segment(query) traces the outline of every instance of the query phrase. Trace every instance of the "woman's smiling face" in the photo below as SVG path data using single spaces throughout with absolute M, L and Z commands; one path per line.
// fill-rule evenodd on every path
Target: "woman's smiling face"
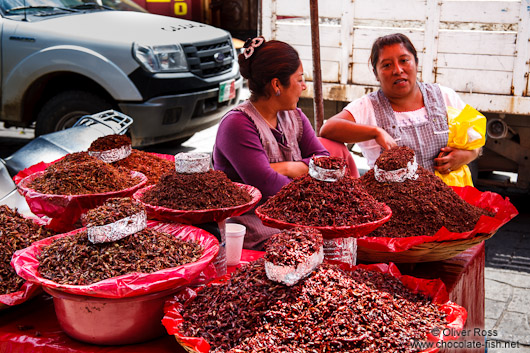
M 411 93 L 416 85 L 417 68 L 417 64 L 412 53 L 406 49 L 403 44 L 399 43 L 386 46 L 381 49 L 376 67 L 377 71 L 376 76 L 385 95 L 389 98 L 397 98 L 404 97 Z

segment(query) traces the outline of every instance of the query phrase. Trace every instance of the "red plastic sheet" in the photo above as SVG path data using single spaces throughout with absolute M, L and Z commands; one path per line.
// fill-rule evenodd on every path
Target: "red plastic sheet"
M 260 207 L 257 208 L 255 212 L 265 226 L 281 229 L 290 229 L 296 227 L 306 227 L 319 230 L 324 238 L 331 238 L 362 237 L 376 229 L 390 219 L 392 215 L 392 212 L 389 206 L 385 205 L 383 212 L 387 215 L 386 216 L 376 221 L 349 226 L 325 226 L 321 227 L 305 226 L 287 222 L 272 218 L 264 214 L 260 211 Z
M 132 177 L 140 178 L 141 182 L 127 189 L 110 192 L 94 194 L 68 195 L 64 195 L 44 194 L 36 191 L 28 186 L 33 180 L 43 174 L 45 171 L 39 171 L 29 175 L 20 181 L 17 186 L 18 190 L 25 198 L 31 211 L 36 215 L 41 217 L 45 216 L 51 218 L 50 222 L 48 226 L 55 231 L 62 232 L 73 229 L 75 224 L 80 217 L 82 213 L 89 209 L 102 205 L 108 198 L 115 197 L 123 197 L 132 196 L 137 190 L 145 185 L 147 181 L 147 177 L 141 173 L 135 171 L 131 171 Z
M 29 167 L 22 170 L 13 177 L 15 184 L 19 184 L 24 178 L 39 171 L 43 171 L 50 165 L 65 157 L 61 157 L 61 158 L 54 161 L 50 163 L 42 162 L 40 162 L 34 165 Z
M 387 264 L 377 264 L 350 266 L 342 263 L 340 264 L 344 269 L 353 270 L 360 268 L 389 274 L 401 280 L 403 284 L 414 292 L 420 292 L 425 294 L 432 298 L 432 302 L 440 304 L 443 311 L 447 314 L 446 318 L 448 322 L 446 328 L 451 330 L 440 330 L 440 334 L 436 337 L 429 333 L 428 340 L 433 342 L 440 341 L 445 341 L 457 339 L 457 337 L 450 335 L 443 335 L 448 332 L 455 333 L 461 332 L 467 318 L 467 313 L 466 309 L 454 303 L 450 302 L 445 286 L 441 280 L 437 279 L 431 280 L 421 279 L 401 274 L 399 270 L 393 263 Z M 187 288 L 178 294 L 178 300 L 167 301 L 164 309 L 165 315 L 162 322 L 169 334 L 174 335 L 179 343 L 188 351 L 206 353 L 210 351 L 210 346 L 208 342 L 202 338 L 192 337 L 188 337 L 180 334 L 179 329 L 183 321 L 182 317 L 180 313 L 182 306 L 181 302 L 185 300 L 193 300 L 197 292 L 191 288 Z M 230 276 L 226 275 L 211 283 L 211 284 L 225 282 Z M 434 348 L 422 351 L 424 353 L 438 352 L 438 348 Z
M 488 191 L 482 192 L 472 186 L 458 187 L 453 186 L 452 189 L 466 201 L 471 204 L 495 213 L 495 217 L 481 216 L 474 229 L 468 232 L 459 233 L 451 232 L 444 227 L 432 236 L 420 236 L 400 238 L 384 237 L 365 237 L 357 239 L 357 246 L 374 250 L 388 252 L 399 252 L 407 250 L 416 245 L 432 242 L 442 242 L 454 240 L 461 240 L 470 239 L 480 234 L 494 234 L 501 227 L 516 216 L 519 213 L 509 200 L 509 198 L 504 199 L 501 195 Z
M 173 336 L 165 335 L 160 338 L 148 342 L 131 345 L 117 346 L 107 346 L 84 343 L 71 338 L 64 333 L 57 319 L 52 297 L 42 294 L 25 304 L 0 313 L 0 353 L 7 353 L 186 353 L 178 344 Z
M 21 287 L 19 291 L 14 292 L 6 294 L 0 295 L 0 310 L 10 306 L 18 305 L 34 297 L 42 292 L 40 285 L 26 281 Z
M 63 157 L 51 162 L 40 162 L 22 170 L 13 177 L 14 182 L 18 185 L 23 179 L 33 174 L 44 171 L 47 167 L 51 165 L 64 158 Z M 57 218 L 50 219 L 48 218 L 44 221 L 48 227 L 55 230 L 59 232 L 64 232 L 72 230 L 74 227 L 71 225 L 76 221 L 72 221 L 66 213 L 64 216 L 60 216 Z M 174 156 L 165 154 L 152 153 L 148 152 L 149 153 L 160 158 L 168 160 L 174 162 Z M 137 190 L 147 184 L 147 178 L 144 183 L 138 186 L 131 192 L 124 196 L 131 196 Z M 40 216 L 52 217 L 47 214 L 41 214 Z M 121 194 L 116 196 L 122 196 Z M 35 208 L 38 205 L 34 205 Z M 33 210 L 32 208 L 32 212 L 35 213 Z
M 12 306 L 20 304 L 32 298 L 42 292 L 40 285 L 26 281 L 21 287 L 18 291 L 6 294 L 0 295 L 0 310 L 9 306 Z M 42 219 L 37 217 L 23 217 L 30 219 L 37 224 L 44 226 L 48 225 L 48 221 Z
M 199 210 L 177 210 L 159 206 L 152 205 L 142 202 L 143 194 L 155 185 L 148 186 L 135 192 L 133 198 L 140 202 L 146 208 L 148 219 L 155 219 L 161 221 L 175 222 L 187 224 L 198 224 L 210 222 L 219 222 L 231 217 L 238 216 L 246 212 L 259 202 L 262 196 L 259 190 L 252 186 L 238 183 L 234 183 L 239 187 L 247 191 L 251 195 L 252 200 L 246 204 L 223 208 Z
M 69 293 L 95 297 L 110 298 L 121 298 L 137 296 L 162 291 L 191 283 L 203 270 L 207 271 L 208 266 L 219 250 L 219 244 L 216 238 L 209 233 L 196 227 L 178 224 L 171 224 L 152 221 L 148 221 L 148 227 L 163 232 L 172 234 L 181 239 L 198 241 L 204 249 L 203 255 L 198 261 L 173 268 L 165 269 L 150 274 L 142 273 L 133 273 L 111 278 L 88 285 L 77 285 L 59 284 L 40 276 L 38 269 L 39 264 L 36 257 L 41 253 L 42 247 L 49 244 L 56 238 L 76 234 L 86 228 L 77 229 L 71 232 L 44 239 L 34 243 L 28 248 L 15 252 L 11 262 L 17 273 L 26 280 L 40 285 Z

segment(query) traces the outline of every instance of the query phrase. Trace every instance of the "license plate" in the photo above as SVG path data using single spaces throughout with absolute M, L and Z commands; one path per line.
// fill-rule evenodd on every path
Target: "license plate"
M 219 94 L 218 101 L 219 103 L 227 101 L 232 99 L 235 98 L 236 94 L 235 85 L 235 80 L 234 79 L 220 83 L 219 90 Z

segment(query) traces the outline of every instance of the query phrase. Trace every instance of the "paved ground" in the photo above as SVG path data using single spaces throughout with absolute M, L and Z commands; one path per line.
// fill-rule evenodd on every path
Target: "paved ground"
M 517 346 L 513 348 L 491 349 L 487 352 L 530 352 L 530 207 L 527 195 L 510 198 L 518 210 L 520 214 L 496 233 L 493 237 L 486 241 L 486 269 L 485 273 L 486 289 L 486 329 L 496 330 L 497 336 L 490 338 L 497 340 L 499 344 L 510 342 Z

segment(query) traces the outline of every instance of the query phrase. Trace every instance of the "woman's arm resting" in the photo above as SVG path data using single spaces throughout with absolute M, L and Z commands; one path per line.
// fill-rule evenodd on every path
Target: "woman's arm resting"
M 373 139 L 382 147 L 385 149 L 389 149 L 397 145 L 393 138 L 383 129 L 376 126 L 356 124 L 354 117 L 347 111 L 343 110 L 325 122 L 320 131 L 320 136 L 332 140 L 338 141 L 344 143 L 354 143 L 361 142 Z
M 298 161 L 286 161 L 282 162 L 272 163 L 270 165 L 272 169 L 278 173 L 286 176 L 292 179 L 304 174 L 308 172 L 308 166 L 304 162 Z

